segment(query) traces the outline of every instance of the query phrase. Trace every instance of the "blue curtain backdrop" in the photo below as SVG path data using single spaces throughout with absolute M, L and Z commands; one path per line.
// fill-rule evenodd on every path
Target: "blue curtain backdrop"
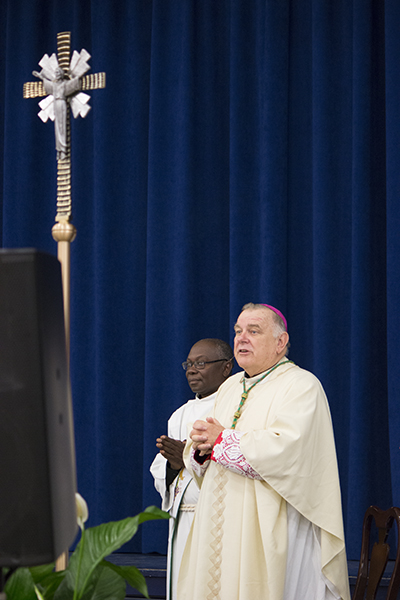
M 22 88 L 43 55 L 55 52 L 57 31 L 72 31 L 72 49 L 90 51 L 92 72 L 107 71 L 107 88 L 91 92 L 89 116 L 72 122 L 73 222 L 79 232 L 72 245 L 71 358 L 79 491 L 89 501 L 91 524 L 135 514 L 150 504 L 160 504 L 148 468 L 156 452 L 155 438 L 165 431 L 168 415 L 191 396 L 181 365 L 193 343 L 202 337 L 219 337 L 232 342 L 233 325 L 242 305 L 249 300 L 276 304 L 288 316 L 292 359 L 321 378 L 330 402 L 336 436 L 349 558 L 358 558 L 363 513 L 370 504 L 400 505 L 400 371 L 397 364 L 400 347 L 400 2 L 394 0 L 74 0 L 3 0 L 0 4 L 0 108 L 1 246 L 32 247 L 57 254 L 51 231 L 55 216 L 56 168 L 53 125 L 39 121 L 37 100 L 23 100 Z M 166 523 L 148 523 L 125 550 L 150 553 L 166 551 Z

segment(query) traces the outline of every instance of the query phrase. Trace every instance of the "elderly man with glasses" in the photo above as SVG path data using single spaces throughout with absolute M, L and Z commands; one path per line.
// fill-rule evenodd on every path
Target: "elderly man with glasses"
M 199 341 L 191 348 L 187 360 L 181 364 L 186 373 L 188 383 L 195 397 L 176 410 L 168 420 L 168 435 L 163 435 L 157 438 L 156 445 L 159 451 L 150 468 L 156 487 L 162 498 L 162 508 L 170 513 L 167 570 L 167 600 L 176 600 L 178 573 L 185 544 L 193 520 L 195 507 L 199 496 L 199 487 L 185 467 L 183 461 L 183 451 L 187 434 L 187 425 L 204 418 L 211 413 L 218 388 L 230 375 L 233 364 L 233 353 L 230 345 L 221 340 L 208 338 Z

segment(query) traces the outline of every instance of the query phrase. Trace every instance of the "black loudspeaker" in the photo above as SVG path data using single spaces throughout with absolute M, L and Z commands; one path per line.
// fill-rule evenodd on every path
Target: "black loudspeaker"
M 61 266 L 56 257 L 31 249 L 0 250 L 0 566 L 27 566 L 51 562 L 69 548 L 77 533 L 76 509 L 75 505 L 76 477 L 72 408 L 64 326 Z

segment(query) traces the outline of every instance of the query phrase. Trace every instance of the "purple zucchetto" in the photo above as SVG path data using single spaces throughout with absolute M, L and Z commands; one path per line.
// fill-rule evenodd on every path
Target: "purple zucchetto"
M 277 314 L 282 320 L 285 326 L 286 332 L 287 330 L 287 321 L 285 317 L 281 311 L 274 307 L 270 305 L 266 304 L 260 303 L 261 305 L 266 307 L 268 308 Z

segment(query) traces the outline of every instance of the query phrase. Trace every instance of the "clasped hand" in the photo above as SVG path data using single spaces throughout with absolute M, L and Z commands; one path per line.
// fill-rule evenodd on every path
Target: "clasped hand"
M 172 469 L 179 470 L 184 467 L 183 456 L 183 452 L 185 445 L 185 441 L 175 440 L 165 435 L 160 436 L 162 437 L 156 439 L 156 445 L 159 449 L 161 454 L 167 459 Z
M 216 440 L 220 434 L 225 429 L 218 421 L 218 420 L 212 417 L 207 417 L 206 421 L 200 420 L 195 421 L 190 436 L 193 441 L 193 448 L 200 451 L 201 456 L 211 453 Z

